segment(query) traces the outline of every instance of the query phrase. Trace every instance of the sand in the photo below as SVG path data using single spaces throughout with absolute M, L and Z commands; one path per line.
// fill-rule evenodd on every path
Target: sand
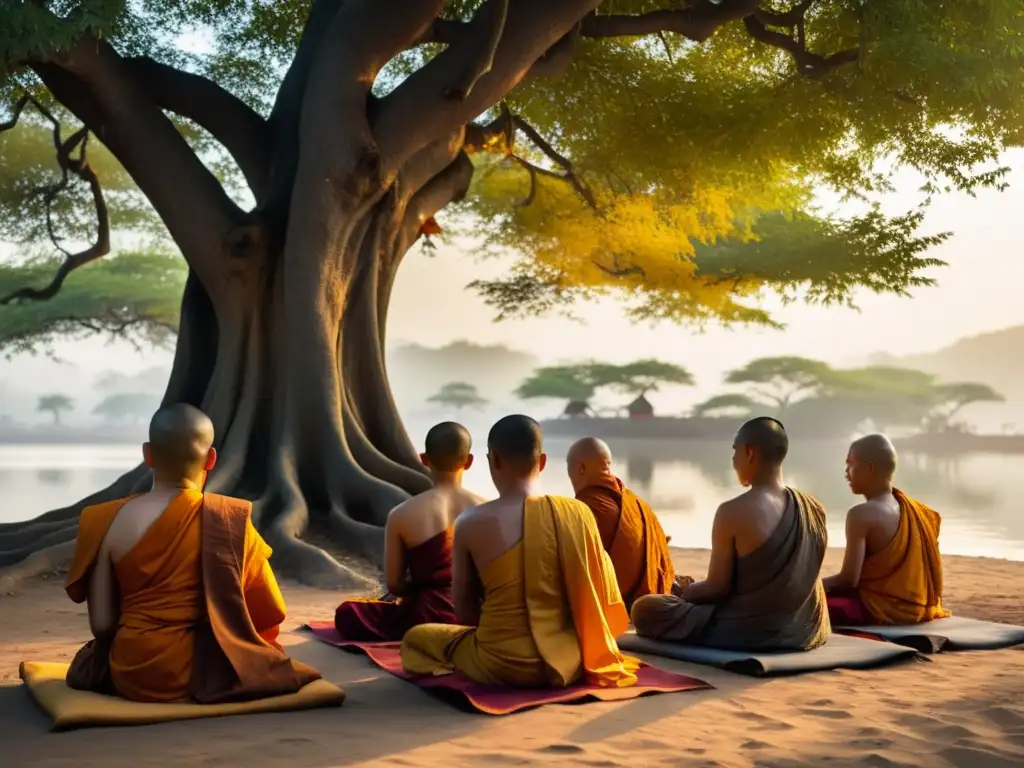
M 227 718 L 131 728 L 98 728 L 49 734 L 47 721 L 18 682 L 18 663 L 23 660 L 69 660 L 88 633 L 85 611 L 65 598 L 59 576 L 24 583 L 15 594 L 0 594 L 0 765 L 7 767 L 190 765 L 247 766 L 433 765 L 456 766 L 559 764 L 582 766 L 965 766 L 971 768 L 1024 764 L 1024 654 L 1021 649 L 941 655 L 872 671 L 839 671 L 772 680 L 759 680 L 661 659 L 658 665 L 706 679 L 718 690 L 657 696 L 625 702 L 546 707 L 505 717 L 466 714 L 434 700 L 416 688 L 375 669 L 364 659 L 321 644 L 295 629 L 307 620 L 329 619 L 340 595 L 289 585 L 284 586 L 291 615 L 283 638 L 293 656 L 320 669 L 327 679 L 344 687 L 349 697 L 341 709 Z M 1024 563 L 950 556 L 945 559 L 947 604 L 963 616 L 1024 624 Z M 707 551 L 674 550 L 679 573 L 704 574 Z M 830 550 L 825 569 L 838 568 L 842 552 Z

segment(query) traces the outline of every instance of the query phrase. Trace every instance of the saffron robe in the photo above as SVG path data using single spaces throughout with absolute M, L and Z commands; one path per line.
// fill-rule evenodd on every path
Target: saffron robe
M 594 515 L 604 548 L 611 559 L 627 612 L 636 599 L 647 594 L 669 594 L 675 575 L 665 534 L 655 514 L 646 502 L 638 497 L 617 478 L 608 478 L 605 482 L 582 488 L 575 497 L 586 504 Z
M 731 594 L 717 603 L 691 603 L 673 595 L 650 595 L 640 599 L 633 605 L 632 618 L 638 634 L 662 640 L 732 650 L 755 651 L 795 651 L 810 650 L 824 644 L 831 630 L 820 572 L 827 541 L 825 509 L 816 499 L 793 489 L 788 489 L 789 505 L 776 529 L 756 551 L 736 559 Z
M 914 624 L 947 617 L 952 614 L 942 606 L 943 573 L 938 544 L 941 519 L 938 513 L 894 488 L 893 494 L 900 506 L 900 517 L 897 531 L 890 543 L 879 552 L 865 559 L 857 587 L 857 597 L 877 624 Z
M 406 554 L 410 580 L 408 591 L 394 601 L 361 598 L 344 601 L 335 611 L 335 627 L 342 640 L 353 642 L 400 641 L 411 627 L 427 623 L 456 624 L 452 592 L 452 551 L 453 529 L 449 528 L 415 547 L 409 549 Z
M 133 701 L 162 702 L 192 699 L 204 703 L 260 698 L 294 692 L 321 676 L 316 671 L 288 658 L 276 641 L 285 612 L 284 602 L 269 564 L 270 548 L 251 525 L 249 502 L 187 490 L 180 492 L 128 553 L 113 565 L 120 598 L 119 624 L 111 641 L 92 640 L 79 653 L 68 672 L 68 686 L 115 693 Z M 84 509 L 80 519 L 75 554 L 65 587 L 73 602 L 86 602 L 92 570 L 110 525 L 128 498 Z
M 525 505 L 523 539 L 482 570 L 480 575 L 485 593 L 478 627 L 426 624 L 410 629 L 402 641 L 401 656 L 405 670 L 414 674 L 443 674 L 457 671 L 478 682 L 519 687 L 566 687 L 579 681 L 606 687 L 628 687 L 636 684 L 639 661 L 620 652 L 614 639 L 628 628 L 628 619 L 610 561 L 601 544 L 594 517 L 586 506 L 572 499 L 548 496 L 527 498 Z

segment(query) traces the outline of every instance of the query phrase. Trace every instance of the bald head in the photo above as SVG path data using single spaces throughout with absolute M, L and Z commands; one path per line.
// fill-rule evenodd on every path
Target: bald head
M 734 444 L 745 446 L 754 449 L 758 458 L 762 461 L 772 465 L 781 465 L 788 453 L 788 436 L 781 422 L 771 417 L 758 417 L 743 424 L 737 433 Z
M 455 422 L 442 422 L 429 430 L 426 437 L 424 459 L 428 466 L 439 472 L 450 473 L 465 469 L 469 463 L 472 445 L 471 435 L 465 427 Z
M 179 403 L 160 408 L 152 418 L 149 428 L 149 440 L 144 449 L 149 463 L 156 473 L 179 478 L 191 477 L 211 468 L 210 459 L 214 436 L 213 423 L 205 413 L 189 404 Z
M 860 438 L 851 444 L 850 451 L 861 463 L 872 464 L 884 475 L 891 477 L 895 472 L 897 465 L 897 455 L 896 450 L 891 442 L 884 434 L 871 434 Z
M 575 442 L 570 448 L 567 455 L 567 469 L 570 481 L 574 489 L 577 493 L 582 489 L 599 483 L 603 478 L 607 478 L 611 473 L 612 454 L 608 445 L 602 440 L 592 437 L 585 437 Z
M 494 424 L 488 435 L 488 449 L 491 456 L 492 471 L 497 467 L 503 467 L 525 474 L 533 471 L 543 455 L 543 443 L 542 434 L 539 424 L 530 417 L 516 414 L 504 417 Z M 494 458 L 498 459 L 497 465 Z

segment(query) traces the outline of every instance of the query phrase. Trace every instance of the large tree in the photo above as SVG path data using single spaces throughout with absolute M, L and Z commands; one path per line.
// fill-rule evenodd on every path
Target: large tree
M 930 0 L 684 0 L 652 4 L 649 0 L 280 0 L 276 2 L 165 0 L 37 0 L 0 6 L 0 60 L 5 100 L 14 117 L 41 107 L 66 124 L 54 141 L 61 168 L 91 191 L 100 223 L 92 246 L 65 257 L 62 275 L 109 250 L 97 180 L 82 152 L 88 135 L 98 138 L 136 182 L 189 266 L 174 366 L 164 399 L 201 405 L 215 422 L 220 459 L 209 488 L 252 498 L 257 522 L 275 548 L 275 565 L 310 584 L 350 583 L 341 564 L 300 538 L 313 521 L 330 530 L 349 551 L 380 558 L 383 519 L 392 505 L 428 485 L 389 394 L 382 353 L 388 305 L 399 263 L 436 213 L 464 196 L 496 247 L 512 245 L 521 256 L 508 278 L 477 286 L 499 311 L 546 309 L 597 293 L 618 291 L 638 316 L 680 320 L 771 321 L 756 303 L 765 286 L 823 301 L 849 301 L 856 286 L 900 293 L 927 282 L 925 250 L 942 238 L 916 234 L 921 212 L 891 219 L 874 207 L 845 220 L 815 216 L 809 202 L 817 184 L 854 196 L 885 190 L 891 166 L 910 166 L 932 189 L 1000 184 L 1001 170 L 990 165 L 1007 143 L 1019 140 L 1023 19 L 1015 0 L 936 3 Z M 79 503 L 26 526 L 0 529 L 0 565 L 73 538 Z M 142 466 L 87 501 L 123 495 L 147 481 Z M 214 160 L 222 149 L 246 181 L 243 194 L 219 176 Z M 213 42 L 202 52 L 176 44 L 187 31 Z M 775 235 L 791 245 L 793 230 L 807 239 L 806 248 L 779 247 Z

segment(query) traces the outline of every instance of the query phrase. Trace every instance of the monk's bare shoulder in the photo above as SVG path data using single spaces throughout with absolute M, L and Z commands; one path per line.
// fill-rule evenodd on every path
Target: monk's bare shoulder
M 724 522 L 732 521 L 756 509 L 757 505 L 757 501 L 754 490 L 752 489 L 730 499 L 725 501 L 720 504 L 716 513 L 716 519 L 720 519 Z
M 388 514 L 388 523 L 392 525 L 398 524 L 401 525 L 407 519 L 418 517 L 424 510 L 429 508 L 433 501 L 434 490 L 428 490 L 401 503 L 392 509 Z

